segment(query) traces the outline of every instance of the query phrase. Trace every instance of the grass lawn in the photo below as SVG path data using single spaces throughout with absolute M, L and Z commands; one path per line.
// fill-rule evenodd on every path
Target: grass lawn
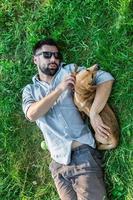
M 15 0 L 1 0 L 0 3 L 0 90 L 0 184 L 0 200 L 59 200 L 48 167 L 50 160 L 50 156 L 47 150 L 42 150 L 40 144 L 43 139 L 40 131 L 35 124 L 27 121 L 24 116 L 21 106 L 21 99 L 22 89 L 26 84 L 31 83 L 31 78 L 37 71 L 32 59 L 32 47 L 35 42 L 46 37 L 52 37 L 60 42 L 64 57 L 65 63 L 76 63 L 79 65 L 89 66 L 95 63 L 99 63 L 102 69 L 110 72 L 115 78 L 115 82 L 110 99 L 110 103 L 114 109 L 119 119 L 120 129 L 121 129 L 119 146 L 115 150 L 105 151 L 104 158 L 105 180 L 106 182 L 109 200 L 133 200 L 133 159 L 132 155 L 133 145 L 133 139 L 132 135 L 133 125 L 133 70 L 131 66 L 131 52 L 132 29 L 133 21 L 131 17 L 131 12 L 132 4 L 130 0 Z

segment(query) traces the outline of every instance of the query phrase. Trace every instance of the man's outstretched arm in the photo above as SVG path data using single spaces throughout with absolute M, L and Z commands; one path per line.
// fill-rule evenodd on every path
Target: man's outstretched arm
M 95 98 L 91 107 L 90 112 L 90 121 L 92 126 L 95 131 L 96 132 L 103 136 L 104 137 L 108 137 L 110 128 L 104 124 L 99 114 L 100 114 L 100 113 L 103 109 L 110 95 L 113 83 L 113 80 L 109 80 L 111 81 L 107 81 L 98 85 L 97 86 Z

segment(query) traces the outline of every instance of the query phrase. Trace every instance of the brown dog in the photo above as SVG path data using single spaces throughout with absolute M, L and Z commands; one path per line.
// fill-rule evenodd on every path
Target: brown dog
M 80 72 L 76 73 L 76 79 L 74 97 L 74 101 L 79 110 L 79 111 L 83 112 L 88 116 L 89 116 L 89 112 L 95 96 L 96 90 L 96 85 L 93 85 L 93 79 L 95 76 L 98 69 L 98 65 L 96 64 L 91 67 L 87 69 Z M 95 133 L 95 138 L 97 143 L 98 149 L 104 150 L 107 149 L 111 149 L 116 147 L 118 143 L 119 139 L 119 128 L 117 120 L 115 116 L 115 115 L 107 103 L 104 108 L 101 112 L 100 115 L 104 123 L 109 127 L 110 127 L 110 134 L 107 139 L 106 139 L 101 136 L 96 132 Z

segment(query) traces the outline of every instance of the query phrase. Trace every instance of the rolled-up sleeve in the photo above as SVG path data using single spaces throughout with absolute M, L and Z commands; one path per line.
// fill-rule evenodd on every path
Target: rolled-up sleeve
M 23 90 L 22 95 L 22 109 L 24 113 L 26 118 L 28 119 L 27 116 L 27 112 L 32 103 L 36 102 L 35 101 L 33 98 L 32 94 L 32 90 L 30 86 L 31 85 L 27 85 Z
M 94 81 L 94 84 L 98 85 L 103 83 L 107 81 L 112 81 L 110 80 L 114 81 L 115 80 L 113 76 L 108 72 L 100 70 L 97 71 Z

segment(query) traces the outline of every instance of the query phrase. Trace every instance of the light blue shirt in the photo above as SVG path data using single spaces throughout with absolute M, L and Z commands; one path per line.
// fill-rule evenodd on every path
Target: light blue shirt
M 52 158 L 57 162 L 63 164 L 69 164 L 71 160 L 71 146 L 73 141 L 77 141 L 83 144 L 87 144 L 93 148 L 95 148 L 95 141 L 93 136 L 88 126 L 84 123 L 78 110 L 74 103 L 73 98 L 73 93 L 71 89 L 67 89 L 67 90 L 63 92 L 55 102 L 54 104 L 49 110 L 46 114 L 36 120 L 36 123 L 43 133 L 44 137 Z M 33 76 L 33 84 L 29 84 L 23 89 L 23 93 L 22 97 L 23 101 L 22 106 L 26 117 L 27 111 L 31 104 L 40 100 L 44 97 L 48 95 L 51 91 L 55 89 L 58 84 L 64 79 L 64 77 L 74 71 L 76 65 L 72 64 L 66 65 L 64 66 L 62 62 L 59 69 L 53 78 L 52 82 L 49 84 L 45 82 L 38 79 L 38 75 Z M 95 84 L 99 84 L 110 80 L 114 80 L 111 74 L 107 72 L 99 70 L 96 75 Z M 83 66 L 78 68 L 79 71 L 85 69 Z

